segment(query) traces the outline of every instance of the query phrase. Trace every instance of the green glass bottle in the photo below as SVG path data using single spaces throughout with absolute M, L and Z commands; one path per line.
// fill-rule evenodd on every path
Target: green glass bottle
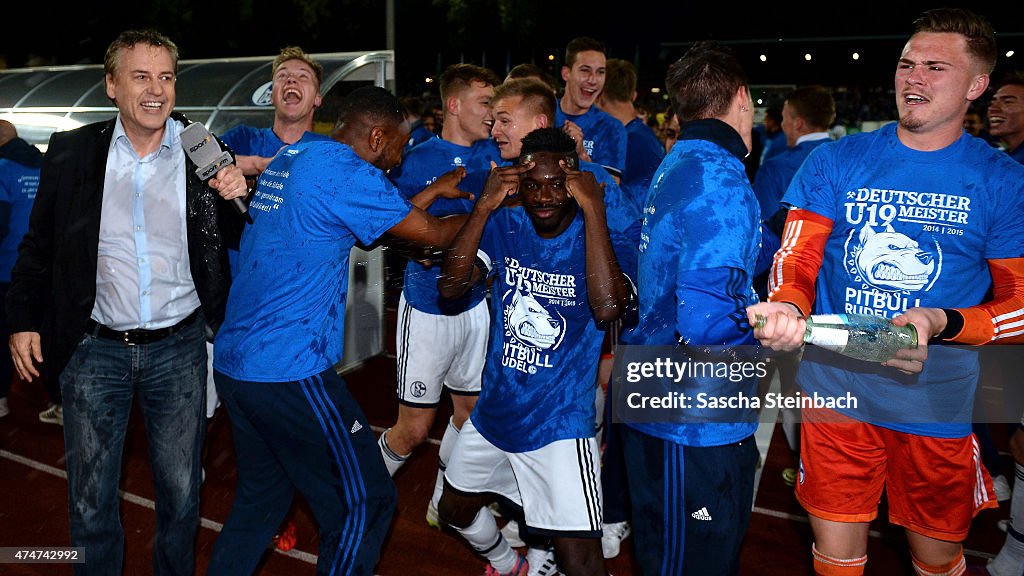
M 843 314 L 823 314 L 806 316 L 806 330 L 803 338 L 804 342 L 818 346 L 852 358 L 875 362 L 881 362 L 894 358 L 898 350 L 905 349 L 915 349 L 918 345 L 918 335 L 914 325 L 896 326 L 887 318 L 869 315 Z M 764 316 L 756 315 L 755 328 L 763 327 L 768 319 Z

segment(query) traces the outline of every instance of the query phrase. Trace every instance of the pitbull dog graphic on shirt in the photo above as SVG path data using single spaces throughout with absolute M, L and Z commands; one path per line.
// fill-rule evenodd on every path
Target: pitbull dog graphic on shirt
M 523 291 L 517 286 L 513 291 L 511 304 L 506 306 L 506 325 L 512 336 L 524 343 L 542 350 L 556 348 L 564 329 L 564 319 L 553 317 L 529 291 Z
M 936 270 L 936 259 L 934 254 L 920 248 L 919 243 L 906 235 L 895 231 L 890 224 L 886 223 L 882 231 L 876 232 L 868 223 L 861 229 L 858 236 L 859 243 L 848 253 L 847 261 L 848 269 L 866 284 L 884 291 L 918 291 L 927 286 Z

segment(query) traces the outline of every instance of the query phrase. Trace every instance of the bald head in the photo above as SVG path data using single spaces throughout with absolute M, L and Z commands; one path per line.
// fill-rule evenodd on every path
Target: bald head
M 4 120 L 0 120 L 0 146 L 6 145 L 10 141 L 18 137 L 16 127 L 8 121 Z

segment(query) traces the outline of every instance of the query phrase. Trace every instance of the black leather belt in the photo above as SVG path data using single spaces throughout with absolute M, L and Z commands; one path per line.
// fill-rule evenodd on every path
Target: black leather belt
M 119 341 L 129 345 L 147 344 L 159 341 L 180 331 L 188 326 L 198 318 L 200 309 L 198 308 L 186 318 L 173 326 L 153 330 L 137 329 L 122 331 L 114 330 L 89 319 L 86 332 L 95 337 Z

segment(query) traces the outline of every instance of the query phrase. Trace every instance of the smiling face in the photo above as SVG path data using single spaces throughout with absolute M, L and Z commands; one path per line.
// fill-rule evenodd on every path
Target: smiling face
M 576 202 L 569 196 L 566 186 L 566 175 L 559 163 L 565 155 L 549 152 L 539 152 L 532 155 L 535 165 L 533 169 L 521 175 L 519 191 L 523 206 L 531 220 L 539 236 L 546 238 L 551 238 L 559 235 L 571 224 L 576 212 Z
M 132 47 L 123 49 L 120 54 L 114 72 L 105 76 L 106 95 L 114 101 L 121 115 L 121 120 L 129 139 L 151 137 L 161 132 L 175 104 L 175 72 L 171 55 L 165 47 L 139 43 Z
M 1013 149 L 1017 148 L 1024 140 L 1024 85 L 1007 84 L 999 88 L 993 97 L 988 111 L 990 134 L 1004 140 Z
M 905 46 L 895 74 L 895 86 L 901 139 L 908 145 L 907 138 L 913 141 L 928 138 L 934 143 L 933 149 L 953 143 L 962 133 L 962 120 L 970 102 L 982 95 L 988 84 L 988 76 L 981 65 L 972 59 L 967 50 L 966 39 L 960 34 L 923 32 L 914 35 Z
M 561 102 L 562 109 L 565 113 L 575 115 L 583 114 L 593 105 L 603 89 L 606 76 L 606 56 L 601 52 L 594 50 L 586 50 L 578 53 L 572 67 L 562 67 L 562 79 L 566 83 L 565 94 Z
M 321 104 L 321 98 L 315 72 L 309 65 L 298 59 L 284 61 L 274 72 L 271 99 L 277 117 L 289 123 L 302 122 L 311 122 L 314 110 Z
M 493 123 L 493 118 L 491 108 L 491 101 L 494 91 L 494 86 L 478 81 L 473 81 L 468 88 L 462 91 L 457 98 L 457 116 L 455 120 L 466 145 L 488 137 Z
M 528 106 L 523 103 L 523 96 L 516 95 L 494 101 L 493 106 L 494 124 L 492 130 L 492 136 L 499 148 L 502 159 L 511 160 L 519 157 L 522 145 L 522 139 L 535 129 L 547 127 L 546 117 L 541 113 L 537 113 Z

